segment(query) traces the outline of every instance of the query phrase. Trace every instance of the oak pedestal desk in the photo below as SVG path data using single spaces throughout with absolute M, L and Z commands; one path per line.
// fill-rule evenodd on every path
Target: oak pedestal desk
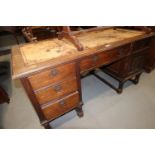
M 78 51 L 74 45 L 65 38 L 61 40 L 56 39 L 46 40 L 38 42 L 19 45 L 12 49 L 12 79 L 20 79 L 26 92 L 38 115 L 41 123 L 46 128 L 50 128 L 49 122 L 72 110 L 76 110 L 78 116 L 83 117 L 82 104 L 83 106 L 81 87 L 81 75 L 89 71 L 89 73 L 93 74 L 100 79 L 105 82 L 103 79 L 96 74 L 96 69 L 104 70 L 102 66 L 108 66 L 107 70 L 123 75 L 124 71 L 127 75 L 128 79 L 129 79 L 136 83 L 146 64 L 145 58 L 149 55 L 151 39 L 154 39 L 154 33 L 152 32 L 148 34 L 142 31 L 122 29 L 115 29 L 111 28 L 107 29 L 101 29 L 93 31 L 76 33 L 76 36 L 85 49 L 82 51 Z M 117 92 L 121 91 L 121 85 Z M 121 72 L 119 67 L 117 66 L 121 66 Z M 130 66 L 130 69 L 127 67 Z M 108 65 L 112 64 L 112 66 Z

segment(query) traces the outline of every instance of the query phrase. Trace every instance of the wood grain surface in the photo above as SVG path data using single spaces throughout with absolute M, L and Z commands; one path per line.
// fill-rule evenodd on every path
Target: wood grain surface
M 120 29 L 116 29 L 110 28 L 110 29 L 94 31 L 87 33 L 84 32 L 76 34 L 78 39 L 84 47 L 84 51 L 79 51 L 68 41 L 64 39 L 60 40 L 54 39 L 43 41 L 42 41 L 35 43 L 31 43 L 14 47 L 12 50 L 12 75 L 13 79 L 23 77 L 36 71 L 39 71 L 46 68 L 64 63 L 67 61 L 72 61 L 97 52 L 109 50 L 127 43 L 129 43 L 133 41 L 145 38 L 155 35 L 153 32 L 148 34 L 142 31 L 132 30 Z

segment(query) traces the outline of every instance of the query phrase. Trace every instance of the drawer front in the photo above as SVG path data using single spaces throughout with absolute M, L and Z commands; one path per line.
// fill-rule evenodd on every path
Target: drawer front
M 37 98 L 40 104 L 43 104 L 48 102 L 56 98 L 58 98 L 73 92 L 77 90 L 77 82 L 76 78 L 72 79 L 68 79 L 61 83 L 59 83 L 55 85 L 53 85 L 45 89 L 40 90 L 35 92 Z
M 99 67 L 105 64 L 113 62 L 113 61 L 118 59 L 119 57 L 120 59 L 121 54 L 120 56 L 120 51 L 118 49 L 114 49 L 114 50 L 107 51 L 97 54 L 81 60 L 80 63 L 80 71 L 82 72 L 92 69 L 96 67 Z
M 119 48 L 118 49 L 122 57 L 129 55 L 131 52 L 131 44 L 128 44 L 124 45 Z
M 78 92 L 75 93 L 63 99 L 53 103 L 52 104 L 47 106 L 47 107 L 42 108 L 42 110 L 46 119 L 49 120 L 55 119 L 56 118 L 73 109 L 77 107 L 78 107 L 79 103 L 80 105 L 79 100 L 79 96 Z
M 29 77 L 29 80 L 32 86 L 33 90 L 37 90 L 38 89 L 49 85 L 53 83 L 60 82 L 62 80 L 63 80 L 68 77 L 74 77 L 76 74 L 75 68 L 75 64 L 73 63 L 69 64 L 67 64 L 59 66 L 55 68 L 49 69 L 45 71 L 43 71 L 40 73 L 38 73 Z
M 96 56 L 96 61 L 94 61 L 96 67 L 99 67 L 112 61 L 114 60 L 112 59 L 116 59 L 118 57 L 119 53 L 118 53 L 114 50 L 110 51 L 108 51 L 101 53 Z
M 136 51 L 144 48 L 149 46 L 149 43 L 150 39 L 148 38 L 146 39 L 140 40 L 133 43 L 133 52 L 137 52 Z
M 132 73 L 139 72 L 137 71 L 142 71 L 144 68 L 146 61 L 147 51 L 143 50 L 145 51 L 143 51 L 139 53 L 134 54 L 132 57 L 131 69 Z
M 85 58 L 80 61 L 80 72 L 86 71 L 92 68 L 93 68 L 94 64 L 92 58 L 93 57 L 87 57 L 89 58 Z
M 112 74 L 112 75 L 117 77 L 120 78 L 124 78 L 129 75 L 130 75 L 131 71 L 131 64 L 132 58 L 133 57 L 130 56 L 126 57 L 122 59 L 121 59 L 118 61 L 111 64 L 106 67 L 105 66 L 105 70 Z

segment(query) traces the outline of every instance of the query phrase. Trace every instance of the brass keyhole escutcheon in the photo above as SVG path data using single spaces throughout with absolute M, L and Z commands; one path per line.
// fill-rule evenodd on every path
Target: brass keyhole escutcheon
M 64 99 L 63 101 L 62 99 L 59 103 L 61 104 L 59 105 L 64 105 L 65 103 Z
M 57 76 L 58 75 L 58 71 L 55 69 L 54 68 L 51 72 L 52 77 L 53 76 Z
M 98 56 L 94 56 L 93 59 L 94 62 L 97 62 L 98 58 L 99 60 Z

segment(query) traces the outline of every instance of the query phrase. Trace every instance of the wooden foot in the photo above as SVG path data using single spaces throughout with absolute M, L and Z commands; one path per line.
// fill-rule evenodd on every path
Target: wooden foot
M 121 94 L 123 91 L 124 82 L 119 82 L 119 85 L 117 90 L 116 90 L 118 94 Z
M 82 111 L 82 106 L 79 107 L 75 109 L 77 114 L 80 118 L 84 116 L 83 109 Z
M 146 70 L 145 68 L 146 73 L 151 73 L 152 69 L 151 68 L 147 68 Z
M 135 79 L 131 79 L 130 82 L 131 80 L 134 84 L 138 84 L 139 82 L 139 78 L 140 80 L 141 73 L 137 75 L 136 74 Z
M 52 129 L 52 127 L 48 124 L 50 123 L 47 123 L 43 124 L 44 128 L 47 129 Z
M 10 103 L 10 99 L 8 98 L 6 102 L 9 104 Z

